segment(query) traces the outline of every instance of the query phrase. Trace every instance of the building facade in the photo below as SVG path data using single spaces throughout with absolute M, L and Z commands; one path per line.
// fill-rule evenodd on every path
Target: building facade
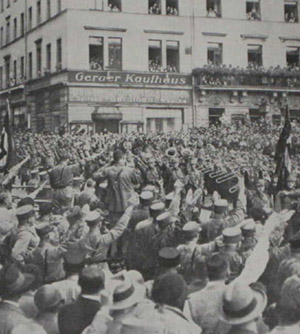
M 288 99 L 293 117 L 300 117 L 298 77 L 299 67 L 300 44 L 298 15 L 299 1 L 270 0 L 69 0 L 0 0 L 0 108 L 4 114 L 9 96 L 15 126 L 27 127 L 35 131 L 54 130 L 67 123 L 73 129 L 85 128 L 99 132 L 105 129 L 115 132 L 141 131 L 145 132 L 182 130 L 195 126 L 205 126 L 219 121 L 224 115 L 233 122 L 248 117 L 253 120 L 269 114 L 274 121 L 280 117 L 280 106 L 284 99 Z

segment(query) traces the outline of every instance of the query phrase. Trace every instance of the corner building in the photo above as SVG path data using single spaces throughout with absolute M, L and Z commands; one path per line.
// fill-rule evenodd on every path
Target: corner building
M 266 80 L 258 73 L 245 74 L 235 68 L 246 68 L 249 63 L 256 63 L 266 68 L 280 66 L 285 68 L 289 62 L 299 66 L 299 56 L 300 44 L 298 14 L 299 1 L 265 0 L 110 0 L 0 0 L 0 110 L 4 113 L 6 106 L 6 99 L 10 97 L 15 126 L 26 127 L 38 132 L 44 129 L 53 130 L 67 123 L 71 129 L 85 128 L 99 132 L 105 129 L 114 132 L 124 132 L 139 131 L 143 132 L 180 130 L 195 126 L 205 126 L 218 121 L 224 115 L 233 121 L 241 119 L 247 115 L 253 120 L 270 113 L 274 119 L 278 118 L 280 101 L 288 97 L 293 115 L 298 116 L 299 90 L 296 84 L 287 86 L 285 72 L 281 75 L 284 80 L 280 82 L 280 74 L 276 74 L 276 83 L 272 82 L 272 73 Z M 227 78 L 233 76 L 241 79 L 224 85 L 224 67 Z

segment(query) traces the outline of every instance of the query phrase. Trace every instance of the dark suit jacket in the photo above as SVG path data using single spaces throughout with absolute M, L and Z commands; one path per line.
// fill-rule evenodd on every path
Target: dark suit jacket
M 28 318 L 26 318 L 23 312 L 17 307 L 13 305 L 4 302 L 0 302 L 0 334 L 7 334 L 11 333 L 12 329 L 19 325 L 23 323 L 28 322 Z
M 59 311 L 58 318 L 58 323 L 60 334 L 81 334 L 84 329 L 91 324 L 96 314 L 100 308 L 100 302 L 92 300 L 79 296 L 77 300 L 73 303 L 65 306 Z

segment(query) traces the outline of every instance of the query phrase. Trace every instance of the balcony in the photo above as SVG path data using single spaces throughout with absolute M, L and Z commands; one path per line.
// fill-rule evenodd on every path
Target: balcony
M 238 67 L 234 68 L 234 67 L 207 65 L 201 68 L 196 68 L 192 71 L 195 78 L 195 82 L 196 86 L 209 87 L 235 88 L 246 87 L 255 87 L 269 89 L 269 88 L 276 89 L 300 89 L 300 71 L 298 67 L 290 68 L 281 68 L 279 67 L 266 69 L 262 68 L 250 68 L 243 69 Z

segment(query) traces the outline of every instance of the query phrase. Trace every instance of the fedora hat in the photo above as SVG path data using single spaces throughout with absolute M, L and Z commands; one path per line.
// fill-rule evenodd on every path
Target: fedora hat
M 223 301 L 219 311 L 219 318 L 223 321 L 229 324 L 234 325 L 238 325 L 246 323 L 251 321 L 261 315 L 265 308 L 267 304 L 267 297 L 265 292 L 261 289 L 257 287 L 251 287 L 244 283 L 240 282 L 233 282 L 228 285 L 224 293 L 223 297 Z
M 34 275 L 23 273 L 21 271 L 15 263 L 14 263 L 2 268 L 0 272 L 0 282 L 1 280 L 0 295 L 3 296 L 7 296 L 7 295 L 11 296 L 20 294 L 29 290 L 35 279 Z
M 142 284 L 141 284 L 134 280 L 132 278 L 126 271 L 122 271 L 111 278 L 112 285 L 117 285 L 113 293 L 113 304 L 111 308 L 113 310 L 121 310 L 126 309 L 136 304 L 141 301 L 144 297 L 146 292 L 146 287 Z

